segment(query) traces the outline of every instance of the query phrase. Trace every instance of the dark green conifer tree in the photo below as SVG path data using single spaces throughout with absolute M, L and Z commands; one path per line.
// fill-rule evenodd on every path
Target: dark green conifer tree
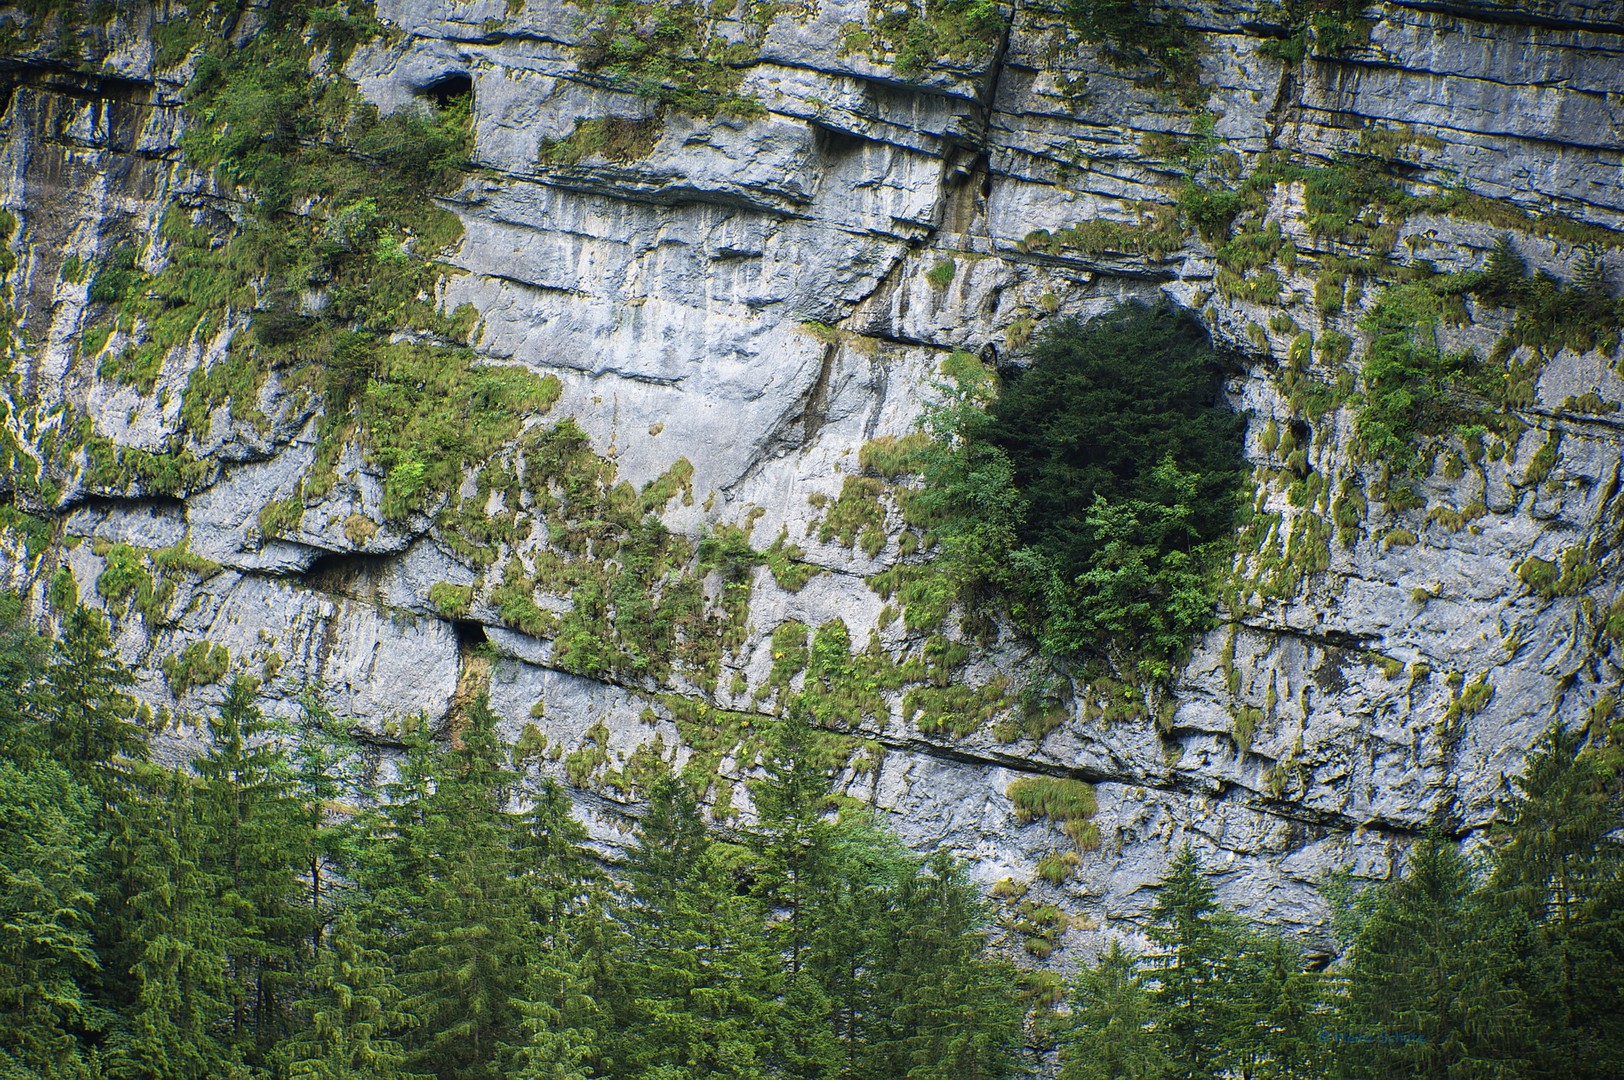
M 1214 1075 L 1223 1057 L 1232 1001 L 1228 995 L 1229 961 L 1235 942 L 1233 925 L 1225 916 L 1191 846 L 1186 843 L 1172 863 L 1171 873 L 1160 889 L 1148 933 L 1161 950 L 1152 960 L 1146 974 L 1158 984 L 1153 996 L 1158 1009 L 1170 1061 L 1169 1076 L 1182 1080 L 1204 1080 Z
M 893 949 L 879 958 L 880 990 L 888 1002 L 888 1019 L 869 1047 L 875 1073 L 917 1080 L 988 1080 L 1006 1075 L 1015 1066 L 1015 1046 L 1020 1030 L 1021 1011 L 1014 1000 L 1015 975 L 1012 967 L 984 955 L 987 914 L 960 868 L 946 852 L 941 852 L 901 881 L 889 926 Z
M 26 765 L 43 751 L 47 733 L 41 721 L 44 711 L 41 700 L 41 680 L 51 644 L 22 618 L 22 602 L 15 592 L 0 592 L 0 757 Z
M 53 642 L 46 683 L 40 700 L 44 721 L 49 724 L 48 752 L 97 793 L 111 798 L 110 790 L 122 783 L 120 757 L 140 762 L 148 757 L 145 733 L 138 722 L 136 703 L 124 690 L 134 682 L 134 675 L 115 653 L 106 617 L 93 609 L 78 604 L 66 620 L 61 636 Z
M 93 929 L 102 963 L 96 977 L 87 984 L 101 1008 L 127 1015 L 139 993 L 134 971 L 145 942 L 127 931 L 137 919 L 125 909 L 131 895 L 141 891 L 132 884 L 141 869 L 131 864 L 152 842 L 140 832 L 166 816 L 147 813 L 143 804 L 155 794 L 144 765 L 149 753 L 136 704 L 126 691 L 135 677 L 114 651 L 107 619 L 71 597 L 71 573 L 56 593 L 69 611 L 59 638 L 50 642 L 46 665 L 36 685 L 28 690 L 25 707 L 30 710 L 22 737 L 35 753 L 57 760 L 91 794 L 86 842 L 92 860 L 89 887 L 99 901 Z
M 509 768 L 507 751 L 495 729 L 496 719 L 482 695 L 470 708 L 449 749 L 435 756 L 432 787 L 421 811 L 422 854 L 428 868 L 403 926 L 405 1006 L 421 1023 L 407 1040 L 412 1068 L 432 1072 L 443 1080 L 497 1080 L 503 1054 L 522 1040 L 521 1018 L 515 1002 L 522 999 L 526 973 L 525 955 L 533 940 L 514 857 L 515 817 L 506 810 L 518 777 Z
M 1171 1065 L 1160 1033 L 1155 1030 L 1156 1014 L 1136 957 L 1127 953 L 1115 942 L 1093 967 L 1081 970 L 1071 993 L 1072 1014 L 1065 1034 L 1061 1080 L 1160 1080 L 1169 1074 Z
M 413 1023 L 401 1006 L 402 995 L 386 952 L 367 946 L 352 913 L 344 914 L 326 937 L 310 974 L 308 994 L 297 1003 L 309 1019 L 278 1052 L 290 1080 L 416 1080 L 405 1068 L 406 1052 L 397 1037 Z
M 1530 757 L 1517 789 L 1487 894 L 1515 924 L 1528 928 L 1520 947 L 1527 961 L 1522 985 L 1535 1015 L 1530 1075 L 1536 1077 L 1601 1078 L 1624 1074 L 1624 851 L 1609 835 L 1624 826 L 1624 801 L 1617 778 L 1596 750 L 1584 748 L 1582 732 L 1568 732 L 1556 727 Z
M 1399 1076 L 1429 1080 L 1520 1075 L 1526 1067 L 1529 1015 L 1515 982 L 1515 938 L 1507 934 L 1507 924 L 1478 899 L 1467 862 L 1434 830 L 1413 849 L 1406 878 L 1381 891 L 1352 949 L 1347 974 L 1342 1029 L 1337 1034 L 1337 1056 L 1348 1075 L 1375 1080 Z
M 748 784 L 761 823 L 755 846 L 757 853 L 756 878 L 759 894 L 770 906 L 784 910 L 786 917 L 774 923 L 774 936 L 788 961 L 790 975 L 800 971 L 817 911 L 816 906 L 829 870 L 829 843 L 832 826 L 822 819 L 831 782 L 828 772 L 819 768 L 814 758 L 815 729 L 802 709 L 794 708 L 772 728 L 761 764 L 766 777 Z
M 1328 1074 L 1324 1027 L 1328 1010 L 1321 976 L 1306 969 L 1300 949 L 1276 934 L 1235 934 L 1234 948 L 1228 962 L 1228 1010 L 1218 1018 L 1228 1020 L 1222 1060 L 1228 1072 L 1259 1080 L 1315 1080 Z
M 581 980 L 580 990 L 586 1002 L 563 999 L 575 992 L 573 984 L 561 980 L 556 987 L 527 988 L 527 1033 L 533 1042 L 538 1008 L 556 1008 L 558 1016 L 553 1020 L 542 1014 L 540 1018 L 567 1028 L 573 1026 L 585 1030 L 586 1020 L 576 1020 L 575 1016 L 590 1014 L 594 1025 L 591 1055 L 584 1066 L 592 1077 L 628 1076 L 623 1043 L 617 1032 L 635 1016 L 633 973 L 626 962 L 632 947 L 620 899 L 605 888 L 590 891 L 573 931 L 572 954 L 576 962 L 571 973 Z M 548 1051 L 542 1058 L 548 1069 L 565 1056 Z M 544 1005 L 556 999 L 557 1005 Z
M 644 1078 L 763 1078 L 777 1022 L 776 990 L 760 904 L 742 892 L 726 852 L 710 838 L 691 787 L 669 776 L 651 785 L 649 806 L 627 860 L 629 903 L 626 914 L 631 941 L 628 965 L 630 1024 L 621 1031 L 617 1057 L 621 1075 Z
M 774 725 L 762 761 L 765 777 L 749 784 L 760 822 L 753 844 L 756 855 L 754 874 L 758 895 L 777 915 L 770 925 L 769 940 L 780 970 L 774 976 L 781 993 L 778 1038 L 771 1057 L 775 1073 L 801 1080 L 812 1080 L 837 1074 L 845 1055 L 833 1031 L 834 1001 L 825 977 L 840 973 L 846 959 L 820 955 L 816 946 L 820 929 L 839 917 L 838 901 L 845 895 L 835 843 L 839 826 L 825 818 L 832 777 L 818 758 L 819 731 L 799 706 Z
M 531 921 L 547 933 L 568 934 L 574 921 L 582 917 L 591 893 L 608 885 L 608 878 L 585 851 L 586 830 L 572 815 L 568 796 L 559 783 L 549 778 L 536 787 L 530 808 L 520 818 L 513 837 L 516 866 Z
M 358 887 L 355 908 L 360 927 L 380 941 L 403 936 L 421 905 L 437 863 L 429 823 L 440 753 L 423 716 L 409 716 L 386 731 L 401 742 L 405 750 L 394 766 L 394 776 L 381 785 L 383 798 L 357 815 L 351 827 L 355 840 L 350 862 L 342 868 Z
M 230 994 L 226 970 L 227 927 L 222 926 L 211 877 L 203 868 L 209 840 L 194 803 L 193 781 L 178 770 L 152 777 L 149 797 L 127 803 L 124 812 L 141 818 L 115 841 L 134 845 L 121 859 L 125 900 L 119 954 L 133 956 L 134 999 L 124 1007 L 125 1018 L 112 1034 L 106 1070 L 112 1080 L 211 1080 L 232 1075 L 238 1061 L 216 1034 L 228 1022 Z
M 891 1021 L 891 1001 L 881 982 L 894 950 L 899 917 L 897 903 L 898 882 L 914 874 L 917 860 L 892 837 L 866 820 L 855 818 L 843 822 L 833 841 L 834 867 L 828 876 L 828 892 L 820 902 L 820 918 L 813 928 L 809 964 L 832 1004 L 831 1028 L 841 1055 L 839 1075 L 853 1078 L 866 1075 L 871 1060 L 870 1043 L 883 1042 Z
M 563 947 L 553 946 L 531 958 L 523 999 L 515 1004 L 522 1016 L 523 1040 L 514 1050 L 509 1075 L 514 1080 L 584 1080 L 601 1056 L 598 1025 L 603 1015 L 589 991 L 591 987 L 582 966 Z
M 585 851 L 586 830 L 570 813 L 570 801 L 558 782 L 548 779 L 536 789 L 530 809 L 522 816 L 514 838 L 517 880 L 532 937 L 526 956 L 527 973 L 521 1000 L 514 1003 L 522 1015 L 523 1041 L 516 1049 L 510 1074 L 524 1080 L 577 1080 L 601 1058 L 598 1033 L 607 1018 L 598 998 L 613 999 L 615 988 L 607 970 L 617 958 L 599 954 L 612 930 L 602 901 L 609 882 Z
M 283 996 L 297 970 L 308 928 L 295 868 L 305 862 L 301 809 L 293 796 L 285 751 L 264 738 L 270 728 L 257 703 L 259 683 L 241 674 L 228 683 L 221 703 L 207 721 L 211 741 L 207 753 L 192 764 L 199 781 L 195 799 L 210 838 L 200 867 L 209 876 L 225 945 L 231 999 L 230 1026 L 232 1041 L 250 1062 L 256 1062 L 288 1034 L 287 1000 Z
M 60 1080 L 91 1075 L 95 1056 L 86 1054 L 80 1038 L 101 1025 L 81 988 L 100 965 L 90 930 L 95 898 L 88 890 L 91 833 L 91 797 L 58 763 L 41 759 L 26 769 L 0 760 L 0 950 L 0 1076 Z
M 302 920 L 308 928 L 310 957 L 319 953 L 326 926 L 339 906 L 345 887 L 345 878 L 332 874 L 332 868 L 354 865 L 356 828 L 366 820 L 338 816 L 341 805 L 353 805 L 357 791 L 350 778 L 355 766 L 355 747 L 316 690 L 307 690 L 300 698 L 302 716 L 298 741 L 292 756 L 292 793 L 297 803 L 299 836 L 294 848 L 303 854 L 299 869 L 305 889 L 305 912 Z

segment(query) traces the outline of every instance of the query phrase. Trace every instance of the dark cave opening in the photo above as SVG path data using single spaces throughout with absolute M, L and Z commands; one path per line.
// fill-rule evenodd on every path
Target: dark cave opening
M 457 72 L 445 75 L 416 90 L 416 96 L 431 101 L 437 109 L 446 109 L 458 99 L 472 95 L 473 91 L 473 82 L 471 76 L 466 73 Z
M 812 125 L 813 139 L 815 152 L 826 158 L 837 158 L 857 152 L 871 141 L 862 136 L 850 131 L 813 121 Z
M 453 620 L 451 625 L 460 650 L 468 650 L 488 642 L 488 638 L 484 624 L 471 620 Z
M 376 588 L 391 557 L 387 556 L 344 552 L 324 552 L 313 560 L 299 577 L 299 583 L 314 590 L 352 596 L 361 596 Z

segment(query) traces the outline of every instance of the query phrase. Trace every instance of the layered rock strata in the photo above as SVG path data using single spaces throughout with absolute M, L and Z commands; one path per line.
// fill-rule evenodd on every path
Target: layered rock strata
M 156 39 L 181 8 L 139 6 L 77 31 L 90 62 L 66 64 L 14 13 L 0 159 L 0 202 L 11 215 L 9 429 L 26 454 L 66 410 L 118 447 L 190 454 L 181 483 L 108 485 L 65 470 L 47 501 L 15 484 L 18 507 L 54 526 L 44 551 L 12 529 L 5 572 L 44 619 L 55 566 L 70 569 L 85 600 L 108 607 L 144 699 L 173 716 L 176 751 L 231 669 L 263 677 L 273 708 L 294 716 L 299 689 L 320 682 L 333 708 L 387 744 L 386 720 L 418 711 L 444 719 L 485 688 L 510 735 L 533 723 L 554 750 L 537 767 L 571 782 L 596 838 L 612 852 L 637 812 L 637 763 L 705 761 L 719 817 L 746 824 L 753 739 L 843 623 L 850 695 L 879 701 L 850 732 L 842 792 L 875 805 L 910 846 L 953 849 L 986 885 L 1008 878 L 1068 914 L 1055 963 L 1140 932 L 1171 852 L 1187 840 L 1204 856 L 1225 901 L 1328 952 L 1327 910 L 1315 887 L 1336 868 L 1384 880 L 1427 825 L 1481 839 L 1529 749 L 1550 724 L 1608 720 L 1622 661 L 1607 621 L 1619 597 L 1621 380 L 1611 355 L 1523 337 L 1510 354 L 1527 378 L 1510 437 L 1443 436 L 1412 506 L 1379 499 L 1383 465 L 1358 454 L 1358 372 L 1373 335 L 1368 317 L 1404 270 L 1479 271 L 1504 234 L 1529 267 L 1570 283 L 1588 258 L 1624 281 L 1624 8 L 1613 2 L 1509 6 L 1394 2 L 1367 9 L 1350 44 L 1293 58 L 1289 12 L 1237 2 L 1188 7 L 1200 70 L 1182 86 L 1118 64 L 1042 3 L 1002 8 L 1003 30 L 903 63 L 876 4 L 821 0 L 697 16 L 694 49 L 724 51 L 746 110 L 687 112 L 596 66 L 603 24 L 594 7 L 534 0 L 378 0 L 388 35 L 359 46 L 338 72 L 385 113 L 472 91 L 473 166 L 441 204 L 462 222 L 434 303 L 477 313 L 469 339 L 482 361 L 557 377 L 560 398 L 525 428 L 574 417 L 605 492 L 629 489 L 678 539 L 668 580 L 697 579 L 699 611 L 727 626 L 711 654 L 634 664 L 622 635 L 601 663 L 559 643 L 583 601 L 545 567 L 596 559 L 611 588 L 624 560 L 549 529 L 537 489 L 469 474 L 458 497 L 513 526 L 475 558 L 432 509 L 385 515 L 386 473 L 360 441 L 346 445 L 325 495 L 302 494 L 318 453 L 321 403 L 272 376 L 253 402 L 220 405 L 203 431 L 183 416 L 193 372 L 221 364 L 252 313 L 234 308 L 165 358 L 150 388 L 106 378 L 84 343 L 109 319 L 87 270 L 139 238 L 141 271 L 157 274 L 174 253 L 159 227 L 172 206 L 229 233 L 244 196 L 192 167 L 180 147 L 194 54 L 160 67 Z M 959 616 L 912 631 L 884 575 L 932 559 L 869 449 L 909 436 L 956 350 L 1007 368 L 1049 321 L 1161 296 L 1197 312 L 1236 364 L 1226 397 L 1248 416 L 1256 518 L 1239 543 L 1219 623 L 1173 678 L 1166 710 L 1107 681 L 1072 686 L 1057 714 L 1034 725 L 1019 700 L 1046 668 L 1013 630 L 960 649 Z M 1012 802 L 1010 784 L 1035 774 L 1092 784 L 1097 805 L 1084 843 Z M 161 550 L 196 556 L 163 603 L 140 612 L 97 593 L 111 559 L 151 560 Z M 1224 229 L 1203 236 L 1180 192 L 1233 189 L 1280 161 L 1296 164 Z M 1435 330 L 1442 348 L 1492 354 L 1517 314 L 1467 296 Z M 1328 221 L 1319 181 L 1390 176 L 1408 199 Z M 701 542 L 732 534 L 754 555 L 723 566 Z M 1305 405 L 1301 380 L 1332 388 L 1350 392 Z M 292 501 L 288 519 L 268 530 L 263 510 Z

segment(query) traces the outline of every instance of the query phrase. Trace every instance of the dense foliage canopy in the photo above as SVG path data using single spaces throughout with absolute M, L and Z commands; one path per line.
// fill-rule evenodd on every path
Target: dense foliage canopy
M 995 395 L 960 379 L 958 391 L 928 420 L 937 439 L 926 453 L 925 489 L 917 499 L 961 580 L 1000 587 L 1018 619 L 1053 656 L 1075 660 L 1105 657 L 1139 675 L 1165 678 L 1171 663 L 1188 649 L 1191 636 L 1210 625 L 1215 601 L 1209 570 L 1231 528 L 1244 469 L 1241 453 L 1245 420 L 1222 406 L 1223 369 L 1196 318 L 1167 304 L 1153 307 L 1132 303 L 1092 320 L 1062 319 L 1035 341 L 1031 365 Z
M 1418 845 L 1404 880 L 1358 892 L 1333 884 L 1346 963 L 1316 974 L 1292 943 L 1249 927 L 1222 906 L 1196 855 L 1186 846 L 1157 894 L 1144 957 L 1111 949 L 1077 975 L 1066 1016 L 1052 1011 L 1065 989 L 1041 972 L 1024 975 L 988 951 L 991 914 L 950 856 L 918 859 L 833 795 L 816 725 L 800 714 L 776 721 L 749 786 L 760 818 L 740 843 L 717 838 L 702 813 L 702 792 L 673 770 L 653 770 L 638 783 L 645 805 L 623 865 L 606 874 L 559 784 L 533 776 L 539 732 L 507 744 L 482 699 L 457 716 L 450 739 L 409 721 L 395 733 L 404 747 L 390 782 L 367 787 L 361 760 L 316 696 L 308 698 L 298 732 L 264 716 L 254 681 L 239 676 L 201 722 L 207 745 L 187 769 L 149 761 L 146 725 L 99 612 L 75 606 L 53 641 L 17 622 L 14 602 L 0 634 L 0 1071 L 4 1080 L 587 1080 L 873 1080 L 984 1080 L 1031 1072 L 1047 1051 L 1060 1050 L 1064 1079 L 1214 1080 L 1218 1077 L 1602 1079 L 1624 1065 L 1624 852 L 1614 839 L 1622 807 L 1615 763 L 1579 735 L 1555 731 L 1532 758 L 1486 868 L 1476 870 L 1436 833 Z
M 1244 419 L 1221 405 L 1223 371 L 1197 318 L 1166 303 L 1155 308 L 1132 304 L 1090 321 L 1067 319 L 1047 331 L 1034 343 L 1031 366 L 1009 383 L 992 405 L 983 437 L 1009 455 L 1015 482 L 1028 504 L 1019 539 L 1049 560 L 1068 580 L 1090 571 L 1109 540 L 1088 522 L 1097 501 L 1168 506 L 1184 502 L 1174 534 L 1156 537 L 1166 545 L 1187 548 L 1221 537 L 1230 529 L 1234 506 L 1233 491 L 1244 470 L 1241 454 Z M 1175 481 L 1162 465 L 1170 460 L 1178 475 Z

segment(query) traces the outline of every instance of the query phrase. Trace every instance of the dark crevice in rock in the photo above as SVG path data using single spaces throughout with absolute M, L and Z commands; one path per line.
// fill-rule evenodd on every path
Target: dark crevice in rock
M 396 556 L 341 552 L 326 552 L 317 556 L 298 577 L 298 584 L 310 590 L 376 602 L 384 573 L 395 560 Z
M 128 512 L 144 512 L 153 517 L 170 516 L 182 518 L 185 511 L 185 500 L 181 497 L 158 494 L 136 496 L 130 495 L 119 495 L 78 491 L 69 494 L 61 504 L 44 512 L 50 515 L 64 517 L 76 512 L 88 511 L 109 514 L 121 511 Z
M 1380 641 L 1381 635 L 1375 632 L 1363 633 L 1331 629 L 1314 631 L 1249 619 L 1232 620 L 1232 624 L 1263 635 L 1278 637 L 1291 637 L 1306 641 L 1325 649 L 1341 649 L 1359 651 L 1369 650 L 1373 642 Z
M 1001 249 L 996 252 L 997 256 L 1007 262 L 1052 267 L 1095 273 L 1126 280 L 1158 283 L 1176 280 L 1180 277 L 1178 267 L 1174 265 L 1163 268 L 1154 268 L 1148 265 L 1148 260 L 1129 263 L 1098 259 L 1089 259 L 1027 253 Z
M 867 146 L 884 144 L 862 135 L 815 120 L 809 122 L 813 135 L 813 149 L 820 157 L 831 160 L 838 160 L 857 152 Z
M 563 40 L 529 30 L 481 29 L 477 32 L 471 32 L 465 35 L 443 33 L 431 35 L 413 35 L 423 40 L 438 41 L 454 45 L 499 45 L 513 43 L 540 44 L 563 48 L 577 48 L 580 42 Z
M 1565 18 L 1556 14 L 1547 15 L 1527 10 L 1521 6 L 1498 6 L 1479 0 L 1468 3 L 1442 0 L 1394 0 L 1395 6 L 1414 10 L 1441 13 L 1477 23 L 1534 27 L 1545 29 L 1603 34 L 1624 34 L 1624 4 L 1614 4 L 1611 16 L 1603 16 L 1595 20 Z
M 869 357 L 873 403 L 864 425 L 864 442 L 875 438 L 889 392 L 889 367 L 876 352 Z
M 791 409 L 783 415 L 765 441 L 762 450 L 736 479 L 719 489 L 725 493 L 733 490 L 760 471 L 768 461 L 783 457 L 810 446 L 815 440 L 828 416 L 829 409 L 828 394 L 835 358 L 840 348 L 838 343 L 824 344 L 819 372 L 812 383 Z
M 102 74 L 94 74 L 68 67 L 12 60 L 0 63 L 0 93 L 7 104 L 16 88 L 27 85 L 52 93 L 84 101 L 101 101 L 141 107 L 154 105 L 152 82 Z

